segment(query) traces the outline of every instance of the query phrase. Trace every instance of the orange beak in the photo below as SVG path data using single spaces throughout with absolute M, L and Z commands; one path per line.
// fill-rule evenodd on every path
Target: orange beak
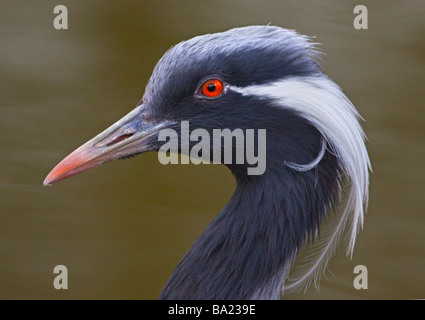
M 145 106 L 141 104 L 124 117 L 95 137 L 81 146 L 66 157 L 58 164 L 57 164 L 44 180 L 43 185 L 47 186 L 71 176 L 107 162 L 152 150 L 150 145 L 145 142 L 161 129 L 165 127 L 169 122 L 166 122 L 155 125 L 149 122 L 145 122 L 143 118 L 143 113 Z

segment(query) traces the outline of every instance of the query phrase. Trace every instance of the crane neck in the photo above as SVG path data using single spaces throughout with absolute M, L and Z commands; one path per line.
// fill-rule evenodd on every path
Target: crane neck
M 329 185 L 331 180 L 323 179 L 327 184 L 323 185 L 319 183 L 321 176 L 330 174 L 324 170 L 313 170 L 301 173 L 286 169 L 277 174 L 273 172 L 258 179 L 237 179 L 237 186 L 230 200 L 224 208 L 206 228 L 179 263 L 160 294 L 159 299 L 278 299 L 285 274 L 294 255 L 303 243 L 305 237 L 314 233 L 317 229 L 325 212 L 324 203 L 329 203 L 332 196 L 332 191 L 336 186 Z

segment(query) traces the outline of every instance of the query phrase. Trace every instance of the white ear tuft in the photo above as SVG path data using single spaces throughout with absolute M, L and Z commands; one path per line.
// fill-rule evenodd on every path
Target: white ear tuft
M 335 204 L 338 208 L 338 221 L 332 223 L 332 227 L 322 239 L 328 241 L 326 244 L 322 242 L 317 243 L 308 255 L 307 263 L 286 288 L 298 288 L 313 281 L 317 283 L 318 279 L 326 268 L 329 260 L 346 229 L 350 228 L 347 246 L 347 255 L 352 255 L 358 228 L 363 227 L 364 213 L 367 207 L 368 199 L 370 161 L 365 145 L 365 135 L 359 122 L 360 116 L 354 106 L 337 85 L 322 74 L 316 76 L 304 77 L 293 77 L 266 84 L 254 85 L 243 88 L 231 87 L 231 89 L 243 95 L 251 95 L 276 100 L 276 106 L 293 110 L 310 122 L 323 136 L 331 151 L 337 158 L 343 170 L 343 179 L 349 182 L 349 186 L 340 188 L 340 204 Z M 322 157 L 313 163 L 317 166 Z M 308 165 L 307 170 L 313 167 Z

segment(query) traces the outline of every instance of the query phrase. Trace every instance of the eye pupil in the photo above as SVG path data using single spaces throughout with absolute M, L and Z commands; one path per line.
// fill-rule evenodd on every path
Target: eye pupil
M 217 89 L 216 85 L 212 82 L 210 82 L 209 84 L 208 82 L 207 89 L 209 92 L 213 92 L 217 90 Z

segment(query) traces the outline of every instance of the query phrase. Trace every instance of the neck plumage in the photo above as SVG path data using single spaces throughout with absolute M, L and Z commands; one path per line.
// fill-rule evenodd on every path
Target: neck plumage
M 330 174 L 336 178 L 336 168 L 330 172 L 325 169 L 333 166 L 319 166 L 314 170 L 306 172 L 295 172 L 287 168 L 282 170 L 280 175 L 266 175 L 260 179 L 238 180 L 236 189 L 231 199 L 222 211 L 207 227 L 181 260 L 160 294 L 159 299 L 278 299 L 285 274 L 293 257 L 302 244 L 306 236 L 312 236 L 317 230 L 337 187 L 337 179 L 325 179 Z M 328 155 L 324 162 L 329 162 L 330 156 Z

